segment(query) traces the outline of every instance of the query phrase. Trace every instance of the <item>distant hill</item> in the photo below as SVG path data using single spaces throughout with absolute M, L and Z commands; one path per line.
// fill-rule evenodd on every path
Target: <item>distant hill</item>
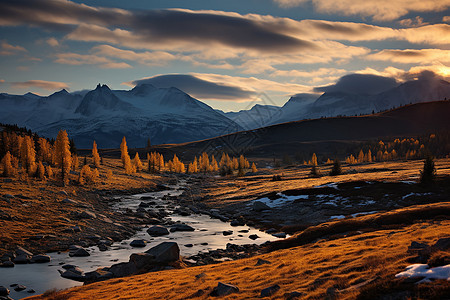
M 450 130 L 450 101 L 437 101 L 433 102 L 413 104 L 377 114 L 353 117 L 341 117 L 325 118 L 284 123 L 253 130 L 239 132 L 201 141 L 176 145 L 161 146 L 161 150 L 171 150 L 178 153 L 192 153 L 196 154 L 200 151 L 207 151 L 218 154 L 223 151 L 231 153 L 244 153 L 248 155 L 269 157 L 274 156 L 278 157 L 283 154 L 292 154 L 302 151 L 319 151 L 337 154 L 350 144 L 361 141 L 385 138 L 409 136 L 415 136 L 433 133 L 443 130 Z

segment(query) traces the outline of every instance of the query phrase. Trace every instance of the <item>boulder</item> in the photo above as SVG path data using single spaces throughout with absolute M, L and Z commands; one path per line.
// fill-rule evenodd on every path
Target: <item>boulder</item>
M 192 227 L 186 224 L 183 224 L 177 223 L 173 225 L 172 225 L 170 229 L 170 232 L 181 231 L 195 231 L 195 228 Z
M 16 264 L 27 264 L 29 261 L 31 257 L 27 255 L 23 254 L 21 255 L 19 255 L 14 258 L 13 261 Z
M 114 277 L 122 277 L 131 275 L 137 272 L 137 269 L 134 263 L 132 262 L 126 262 L 128 263 L 123 263 L 115 264 L 108 269 L 108 271 L 112 273 Z
M 14 267 L 15 266 L 14 262 L 10 261 L 4 261 L 4 262 L 0 264 L 0 267 L 6 268 L 10 267 Z
M 252 207 L 253 210 L 256 211 L 270 210 L 270 207 L 268 206 L 264 203 L 260 201 L 254 201 Z
M 25 290 L 27 287 L 23 285 L 18 284 L 18 286 L 17 284 L 14 288 L 14 290 L 18 292 L 21 291 Z
M 130 244 L 130 246 L 135 247 L 144 247 L 146 246 L 146 242 L 144 240 L 140 239 L 141 240 L 133 240 Z
M 259 236 L 255 234 L 251 234 L 253 235 L 249 235 L 249 238 L 253 240 L 255 240 L 259 238 Z
M 276 285 L 271 286 L 262 290 L 260 296 L 263 297 L 269 297 L 273 295 L 279 290 L 280 290 L 280 286 L 276 284 Z
M 74 251 L 71 251 L 69 254 L 69 256 L 74 257 L 81 257 L 90 256 L 89 252 L 83 248 L 80 248 Z
M 36 254 L 38 255 L 33 255 L 30 261 L 30 262 L 35 263 L 46 263 L 51 261 L 51 257 L 48 255 L 40 254 Z
M 159 236 L 168 235 L 169 233 L 169 232 L 166 227 L 159 225 L 155 225 L 147 229 L 147 233 L 151 236 Z
M 287 234 L 283 232 L 280 232 L 278 233 L 271 234 L 275 237 L 280 238 L 286 238 Z
M 99 268 L 97 270 L 85 273 L 86 282 L 87 281 L 98 281 L 110 279 L 114 277 L 114 274 L 111 272 L 106 269 L 108 268 Z
M 79 268 L 74 268 L 76 269 L 69 269 L 65 271 L 59 271 L 62 278 L 70 279 L 76 281 L 83 282 L 87 279 L 86 278 L 83 273 Z
M 144 253 L 146 253 L 154 256 L 157 262 L 162 262 L 160 263 L 171 262 L 176 261 L 180 259 L 180 250 L 178 244 L 175 242 L 163 242 L 156 246 L 151 248 Z
M 0 296 L 8 296 L 10 292 L 9 289 L 5 288 L 7 287 L 1 286 L 0 287 Z
M 233 293 L 237 293 L 239 292 L 239 288 L 235 286 L 230 284 L 227 284 L 220 282 L 219 281 L 218 286 L 215 287 L 211 293 L 211 296 L 219 297 L 221 296 L 225 296 Z
M 435 250 L 445 251 L 449 249 L 450 247 L 450 237 L 446 238 L 442 238 L 437 241 L 432 247 Z
M 16 255 L 26 255 L 31 257 L 32 256 L 34 255 L 29 251 L 21 247 L 17 247 L 17 249 L 15 251 Z
M 137 270 L 143 270 L 141 269 L 147 270 L 149 269 L 156 264 L 156 261 L 154 256 L 150 254 L 146 253 L 133 253 L 130 257 L 129 262 L 134 264 Z
M 227 231 L 223 231 L 223 235 L 226 236 L 232 235 L 233 233 L 233 231 L 231 230 L 225 230 Z

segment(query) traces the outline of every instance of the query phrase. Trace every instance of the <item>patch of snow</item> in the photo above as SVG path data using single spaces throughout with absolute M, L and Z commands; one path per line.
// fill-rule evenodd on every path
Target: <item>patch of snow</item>
M 377 211 L 371 211 L 367 212 L 361 212 L 352 214 L 351 217 L 353 217 L 353 218 L 358 216 L 372 214 L 379 212 Z
M 371 205 L 377 203 L 373 200 L 367 200 L 358 204 L 361 206 Z
M 339 188 L 337 186 L 338 183 L 331 182 L 331 183 L 324 184 L 316 186 L 313 187 L 316 188 L 321 188 L 328 187 L 333 188 L 337 190 L 339 190 Z
M 281 193 L 277 193 L 277 197 L 278 195 L 280 197 L 276 199 L 269 199 L 268 197 L 257 199 L 252 201 L 247 205 L 249 206 L 253 205 L 254 201 L 259 201 L 265 204 L 271 208 L 275 208 L 283 206 L 292 202 L 298 199 L 308 199 L 309 195 L 289 196 L 287 196 Z
M 354 189 L 361 189 L 361 187 L 354 187 Z
M 422 196 L 431 195 L 432 193 L 430 192 L 428 193 L 410 193 L 402 197 L 402 201 L 403 200 L 409 197 L 414 196 Z
M 337 219 L 338 220 L 343 219 L 346 217 L 343 215 L 338 215 L 334 216 L 331 216 L 330 219 Z
M 401 183 L 410 184 L 415 184 L 416 182 L 415 181 L 405 180 L 404 181 L 400 181 Z
M 439 267 L 431 268 L 426 264 L 414 264 L 407 267 L 405 271 L 402 272 L 395 275 L 396 278 L 404 277 L 405 278 L 419 278 L 423 277 L 425 278 L 419 282 L 426 282 L 432 279 L 445 279 L 450 282 L 450 264 L 443 266 Z

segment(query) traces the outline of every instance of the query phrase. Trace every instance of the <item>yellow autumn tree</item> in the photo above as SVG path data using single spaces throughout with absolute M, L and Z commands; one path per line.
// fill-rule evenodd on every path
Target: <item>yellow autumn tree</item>
M 128 148 L 126 143 L 126 139 L 127 138 L 123 137 L 122 142 L 120 146 L 121 152 L 121 159 L 123 163 L 123 166 L 125 170 L 126 174 L 130 174 L 134 173 L 135 170 L 132 165 L 130 155 L 129 157 Z
M 357 158 L 357 162 L 360 163 L 364 162 L 364 153 L 361 149 L 360 151 Z
M 317 157 L 315 153 L 313 153 L 311 160 L 311 165 L 313 166 L 317 166 L 318 164 Z
M 257 172 L 257 169 L 255 163 L 252 163 L 252 164 L 251 168 L 253 173 Z
M 92 153 L 93 161 L 93 165 L 97 168 L 101 167 L 100 166 L 101 160 L 98 152 L 97 145 L 96 141 L 94 139 L 93 144 Z
M 59 130 L 58 134 L 55 142 L 54 151 L 55 164 L 61 169 L 61 176 L 63 184 L 66 184 L 67 179 L 67 175 L 70 169 L 72 161 L 68 136 L 66 130 Z
M 139 172 L 143 169 L 143 165 L 139 157 L 138 152 L 136 152 L 133 162 L 134 168 L 135 168 L 137 172 Z
M 39 161 L 37 167 L 36 177 L 40 179 L 44 179 L 45 177 L 45 168 L 41 161 Z
M 12 177 L 16 175 L 17 171 L 14 167 L 12 163 L 12 156 L 9 151 L 8 151 L 1 161 L 1 165 L 3 170 L 3 176 L 6 177 Z
M 25 136 L 21 144 L 20 149 L 20 157 L 22 164 L 22 165 L 25 169 L 27 174 L 31 175 L 35 173 L 36 169 L 36 161 L 35 163 L 36 155 L 33 139 L 29 136 Z
M 40 137 L 38 140 L 38 144 L 39 148 L 38 153 L 38 159 L 41 161 L 49 163 L 49 164 L 52 163 L 52 148 L 51 144 L 47 141 L 47 139 Z

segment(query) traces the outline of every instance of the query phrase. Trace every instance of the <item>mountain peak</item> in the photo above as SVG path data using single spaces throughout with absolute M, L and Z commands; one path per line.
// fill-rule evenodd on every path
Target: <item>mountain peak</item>
M 103 84 L 103 85 L 99 83 L 96 88 L 95 90 L 109 90 L 110 92 L 110 88 L 105 84 Z

